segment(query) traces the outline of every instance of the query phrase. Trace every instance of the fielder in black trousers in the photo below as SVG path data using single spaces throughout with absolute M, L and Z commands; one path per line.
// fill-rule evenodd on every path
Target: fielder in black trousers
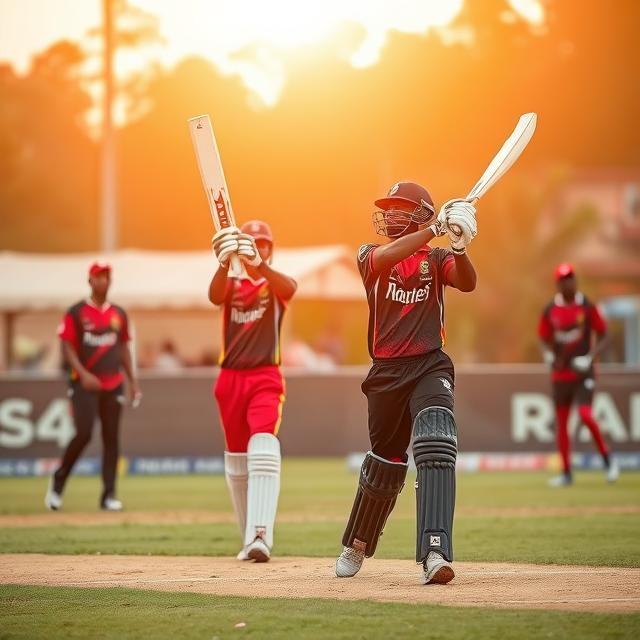
M 94 423 L 98 417 L 101 424 L 103 445 L 102 468 L 103 489 L 99 501 L 100 508 L 109 511 L 122 511 L 122 502 L 116 498 L 115 484 L 117 463 L 119 455 L 119 428 L 122 405 L 127 401 L 124 391 L 124 376 L 128 378 L 129 402 L 136 405 L 142 397 L 133 369 L 129 345 L 130 340 L 127 315 L 122 308 L 107 301 L 107 295 L 111 280 L 111 266 L 98 262 L 91 265 L 89 271 L 90 297 L 75 304 L 66 313 L 58 331 L 65 360 L 69 368 L 69 394 L 76 433 L 66 448 L 60 465 L 53 475 L 45 499 L 45 505 L 53 511 L 62 508 L 62 495 L 68 478 L 77 460 L 90 441 Z

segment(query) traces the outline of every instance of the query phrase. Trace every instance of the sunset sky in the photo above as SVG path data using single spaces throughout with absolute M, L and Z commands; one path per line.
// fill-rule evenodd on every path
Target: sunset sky
M 130 4 L 157 15 L 164 43 L 132 56 L 120 55 L 118 66 L 121 75 L 151 59 L 171 65 L 188 54 L 197 54 L 211 60 L 223 74 L 238 74 L 263 105 L 272 106 L 277 102 L 287 79 L 289 69 L 305 46 L 312 45 L 340 55 L 356 68 L 371 66 L 379 61 L 391 32 L 424 35 L 435 29 L 449 43 L 473 44 L 474 34 L 469 29 L 448 27 L 464 6 L 464 0 L 405 0 L 394 2 L 382 0 L 324 0 L 320 2 L 301 2 L 297 0 L 235 0 L 231 2 L 204 0 L 131 0 Z M 33 54 L 62 38 L 82 40 L 88 30 L 100 24 L 101 16 L 101 0 L 0 0 L 0 60 L 9 60 L 20 73 L 27 70 Z M 542 0 L 505 0 L 501 19 L 506 21 L 524 20 L 534 28 L 544 28 L 545 13 Z M 343 38 L 343 30 L 348 27 L 362 30 L 362 35 L 355 41 Z

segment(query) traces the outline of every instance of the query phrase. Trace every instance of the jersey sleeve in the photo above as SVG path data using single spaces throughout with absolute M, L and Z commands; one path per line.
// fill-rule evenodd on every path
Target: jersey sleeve
M 64 315 L 62 320 L 58 327 L 57 332 L 58 335 L 61 340 L 68 342 L 77 348 L 79 339 L 77 334 L 76 325 L 72 314 L 68 311 Z
M 433 250 L 434 258 L 437 267 L 439 279 L 440 279 L 442 283 L 451 286 L 453 286 L 449 276 L 451 271 L 455 264 L 453 253 L 449 249 L 438 247 Z
M 357 265 L 364 285 L 367 292 L 371 288 L 377 279 L 379 274 L 376 274 L 373 269 L 372 259 L 375 249 L 380 246 L 376 244 L 364 244 L 358 249 L 357 260 Z
M 590 317 L 593 329 L 597 334 L 602 335 L 606 333 L 607 327 L 606 322 L 597 305 L 591 304 L 590 307 Z
M 122 308 L 118 308 L 118 311 L 122 319 L 122 325 L 119 334 L 119 343 L 128 343 L 131 339 L 129 328 L 129 323 L 128 316 Z
M 540 318 L 538 326 L 538 335 L 542 340 L 546 341 L 550 340 L 553 336 L 553 329 L 550 321 L 549 314 L 550 308 L 548 305 L 544 310 Z

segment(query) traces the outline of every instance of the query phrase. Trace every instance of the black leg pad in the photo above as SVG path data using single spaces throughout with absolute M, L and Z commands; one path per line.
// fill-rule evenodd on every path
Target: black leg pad
M 385 523 L 395 504 L 397 497 L 404 485 L 408 464 L 403 462 L 390 462 L 369 451 L 366 456 L 361 469 L 358 488 L 348 523 L 342 539 L 343 545 L 364 551 L 366 558 L 374 555 L 379 538 L 383 531 Z
M 436 551 L 442 554 L 450 563 L 453 559 L 452 534 L 456 487 L 455 468 L 457 453 L 457 429 L 452 412 L 448 409 L 440 407 L 431 407 L 423 410 L 415 417 L 413 427 L 413 454 L 417 470 L 416 489 L 417 515 L 417 531 L 416 562 L 423 562 L 430 551 Z

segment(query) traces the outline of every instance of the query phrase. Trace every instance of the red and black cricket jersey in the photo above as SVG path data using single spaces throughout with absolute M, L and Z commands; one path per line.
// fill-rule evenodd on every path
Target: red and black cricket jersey
M 538 332 L 541 339 L 550 344 L 556 356 L 556 362 L 552 374 L 553 380 L 576 380 L 581 376 L 569 367 L 571 359 L 578 356 L 590 353 L 594 332 L 602 336 L 606 331 L 606 323 L 595 304 L 591 303 L 582 293 L 577 293 L 571 303 L 567 303 L 559 292 L 545 308 L 539 322 Z
M 239 278 L 229 276 L 223 309 L 223 350 L 220 357 L 220 367 L 230 369 L 248 369 L 268 365 L 281 365 L 280 340 L 282 320 L 286 306 L 285 301 L 276 296 L 265 278 L 256 281 L 244 276 Z
M 379 245 L 367 244 L 361 246 L 358 252 L 358 265 L 367 295 L 369 310 L 368 345 L 371 358 L 393 358 L 426 354 L 442 347 L 445 341 L 444 322 L 444 286 L 448 284 L 447 275 L 454 263 L 453 254 L 447 249 L 425 246 L 387 271 L 375 273 L 372 267 L 372 256 Z
M 70 343 L 76 351 L 84 367 L 100 379 L 104 390 L 112 390 L 122 383 L 124 377 L 121 367 L 120 345 L 129 341 L 128 319 L 126 313 L 121 307 L 107 303 L 100 309 L 90 300 L 79 302 L 68 309 L 58 329 L 58 334 L 61 339 Z M 70 374 L 72 382 L 78 378 L 77 372 L 72 370 Z

